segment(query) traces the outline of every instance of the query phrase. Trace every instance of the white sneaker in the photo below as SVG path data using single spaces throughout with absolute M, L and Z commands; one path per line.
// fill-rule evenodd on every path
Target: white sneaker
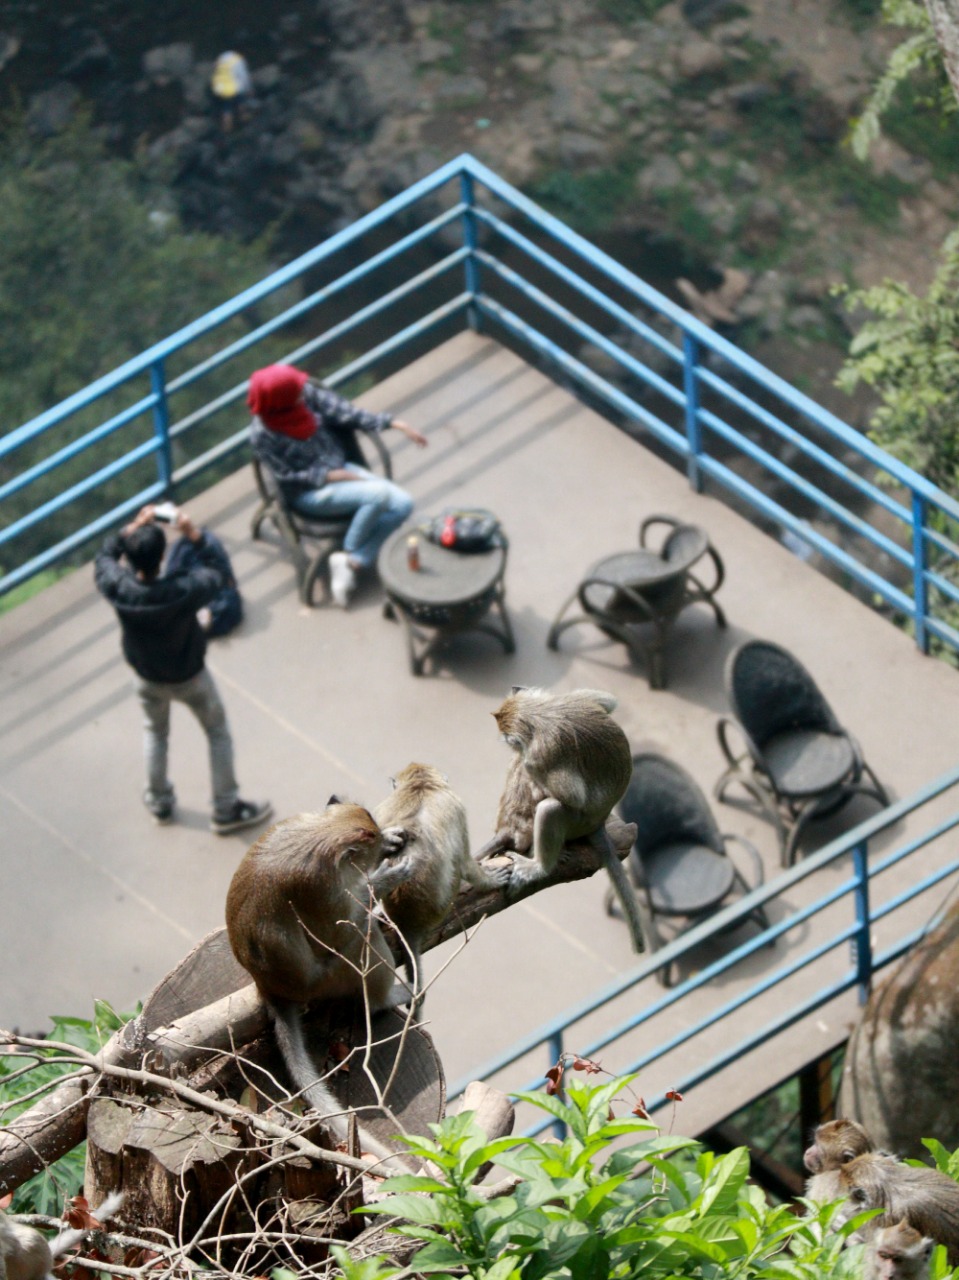
M 340 607 L 346 608 L 356 586 L 356 574 L 350 562 L 349 555 L 344 551 L 339 551 L 331 554 L 329 558 L 330 580 L 330 591 L 334 603 Z

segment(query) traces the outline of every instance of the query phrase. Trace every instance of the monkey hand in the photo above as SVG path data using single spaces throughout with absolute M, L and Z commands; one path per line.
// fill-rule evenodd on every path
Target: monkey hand
M 511 865 L 505 869 L 509 884 L 512 889 L 518 889 L 537 882 L 545 878 L 546 874 L 537 859 L 513 852 L 510 852 Z
M 374 894 L 378 899 L 386 896 L 399 886 L 409 880 L 414 873 L 414 860 L 408 852 L 388 862 L 382 862 L 371 875 L 371 883 Z
M 383 857 L 393 857 L 404 849 L 410 840 L 410 832 L 405 828 L 398 826 L 394 826 L 381 829 Z

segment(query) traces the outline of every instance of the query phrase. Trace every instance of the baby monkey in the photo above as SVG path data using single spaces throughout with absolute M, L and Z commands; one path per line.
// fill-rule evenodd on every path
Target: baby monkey
M 875 1144 L 861 1124 L 849 1118 L 838 1118 L 821 1124 L 816 1128 L 812 1144 L 804 1151 L 803 1161 L 806 1169 L 812 1176 L 806 1181 L 805 1196 L 825 1204 L 838 1199 L 842 1193 L 839 1189 L 838 1171 L 841 1166 L 858 1156 L 875 1150 Z
M 302 1009 L 309 1001 L 345 998 L 368 1001 L 371 1014 L 405 1001 L 408 995 L 402 987 L 394 993 L 393 957 L 372 911 L 371 893 L 384 896 L 410 873 L 413 864 L 407 855 L 384 862 L 382 834 L 367 809 L 332 798 L 322 814 L 301 814 L 274 824 L 247 852 L 232 878 L 226 901 L 226 922 L 231 947 L 239 963 L 249 972 L 273 1016 L 278 1045 L 292 1079 L 309 1103 L 325 1118 L 340 1142 L 347 1136 L 347 1121 L 336 1098 L 318 1076 L 303 1035 Z M 390 1151 L 360 1128 L 361 1145 L 395 1170 L 400 1166 Z
M 508 773 L 497 820 L 497 834 L 477 855 L 478 859 L 507 850 L 533 856 L 514 860 L 510 880 L 517 888 L 540 880 L 551 874 L 567 841 L 585 838 L 601 853 L 628 920 L 635 949 L 642 952 L 644 943 L 636 900 L 626 874 L 606 835 L 605 823 L 616 803 L 624 795 L 632 775 L 632 755 L 626 735 L 610 715 L 617 702 L 609 693 L 586 689 L 556 695 L 539 688 L 516 687 L 493 715 L 504 739 L 516 753 Z
M 34 1228 L 26 1224 L 15 1222 L 0 1209 L 0 1280 L 44 1280 L 51 1275 L 56 1259 L 83 1239 L 91 1228 L 71 1228 L 61 1231 L 51 1242 Z M 106 1197 L 95 1216 L 98 1222 L 104 1223 L 117 1212 L 123 1202 L 123 1193 L 117 1192 Z
M 863 1280 L 928 1280 L 931 1257 L 935 1242 L 912 1227 L 904 1219 L 897 1224 L 880 1229 L 867 1248 L 864 1261 Z
M 410 875 L 388 891 L 379 895 L 383 909 L 400 934 L 409 954 L 404 966 L 413 989 L 417 1012 L 423 1004 L 421 961 L 422 944 L 431 931 L 446 919 L 464 880 L 477 887 L 499 888 L 509 880 L 509 867 L 492 869 L 480 865 L 470 857 L 466 807 L 440 771 L 427 764 L 411 763 L 395 776 L 393 793 L 376 807 L 374 815 L 391 850 L 404 850 L 410 865 Z

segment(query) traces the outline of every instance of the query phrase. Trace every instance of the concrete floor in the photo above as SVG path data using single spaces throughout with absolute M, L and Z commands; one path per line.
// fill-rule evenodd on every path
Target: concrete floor
M 254 497 L 248 468 L 204 493 L 189 509 L 222 537 L 232 555 L 248 611 L 241 631 L 210 646 L 209 662 L 228 706 L 244 795 L 272 799 L 278 816 L 321 806 L 334 790 L 372 806 L 387 794 L 390 776 L 411 759 L 439 764 L 468 804 L 474 847 L 490 834 L 509 754 L 489 715 L 514 683 L 609 689 L 620 699 L 617 714 L 635 749 L 659 749 L 681 761 L 708 792 L 722 767 L 714 721 L 725 709 L 721 672 L 729 649 L 751 634 L 783 643 L 808 666 L 894 796 L 908 795 L 959 761 L 959 682 L 953 669 L 920 655 L 908 638 L 714 499 L 694 494 L 684 478 L 492 340 L 465 333 L 370 391 L 362 401 L 373 409 L 391 408 L 428 433 L 430 448 L 419 452 L 400 438 L 393 451 L 397 478 L 415 495 L 419 513 L 462 501 L 496 509 L 512 540 L 506 584 L 518 651 L 510 658 L 488 637 L 464 637 L 451 648 L 438 675 L 417 679 L 409 673 L 402 631 L 381 616 L 382 593 L 371 582 L 348 611 L 300 606 L 291 565 L 276 545 L 249 540 Z M 174 712 L 171 758 L 179 804 L 177 824 L 156 829 L 143 811 L 139 717 L 112 610 L 95 594 L 88 566 L 0 619 L 0 790 L 7 945 L 0 999 L 0 1025 L 42 1030 L 50 1014 L 89 1015 L 94 996 L 127 1011 L 208 931 L 221 924 L 226 886 L 248 842 L 244 835 L 219 839 L 208 832 L 208 777 L 203 736 L 181 708 Z M 430 957 L 434 974 L 446 961 L 427 1002 L 427 1017 L 451 1080 L 635 965 L 624 927 L 603 914 L 604 881 L 598 879 L 545 892 L 486 922 L 461 952 L 451 943 Z M 639 520 L 658 510 L 703 524 L 724 557 L 728 577 L 720 596 L 731 625 L 721 633 L 707 609 L 688 610 L 674 632 L 667 690 L 654 692 L 623 650 L 586 626 L 569 634 L 559 654 L 544 646 L 552 616 L 585 567 L 600 555 L 634 545 Z M 855 1014 L 848 1001 L 831 1016 L 817 1018 L 747 1072 L 729 1073 L 690 1100 L 677 1127 L 696 1133 L 839 1037 L 837 1021 Z M 773 829 L 746 811 L 721 806 L 720 824 L 755 841 L 772 877 L 778 868 Z M 695 1054 L 717 1052 L 729 1030 L 716 1028 L 700 1047 L 646 1075 L 644 1093 L 667 1088 Z M 671 1027 L 690 1023 L 720 992 L 705 991 L 671 1018 Z M 625 1000 L 626 1011 L 662 991 L 652 981 Z M 529 1079 L 524 1063 L 505 1082 L 517 1087 Z M 629 1059 L 611 1048 L 604 1059 L 611 1070 Z M 582 1043 L 600 1026 L 609 1013 L 591 1018 Z

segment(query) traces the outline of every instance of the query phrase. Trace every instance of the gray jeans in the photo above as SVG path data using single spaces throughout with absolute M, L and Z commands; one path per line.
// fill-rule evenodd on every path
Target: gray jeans
M 234 773 L 233 747 L 224 707 L 212 675 L 205 669 L 189 680 L 178 683 L 159 683 L 143 680 L 137 681 L 137 691 L 144 714 L 144 741 L 147 781 L 144 802 L 153 813 L 173 804 L 174 790 L 168 776 L 168 747 L 171 701 L 184 703 L 197 719 L 207 735 L 212 782 L 214 819 L 225 819 L 231 815 L 238 797 L 238 788 Z

